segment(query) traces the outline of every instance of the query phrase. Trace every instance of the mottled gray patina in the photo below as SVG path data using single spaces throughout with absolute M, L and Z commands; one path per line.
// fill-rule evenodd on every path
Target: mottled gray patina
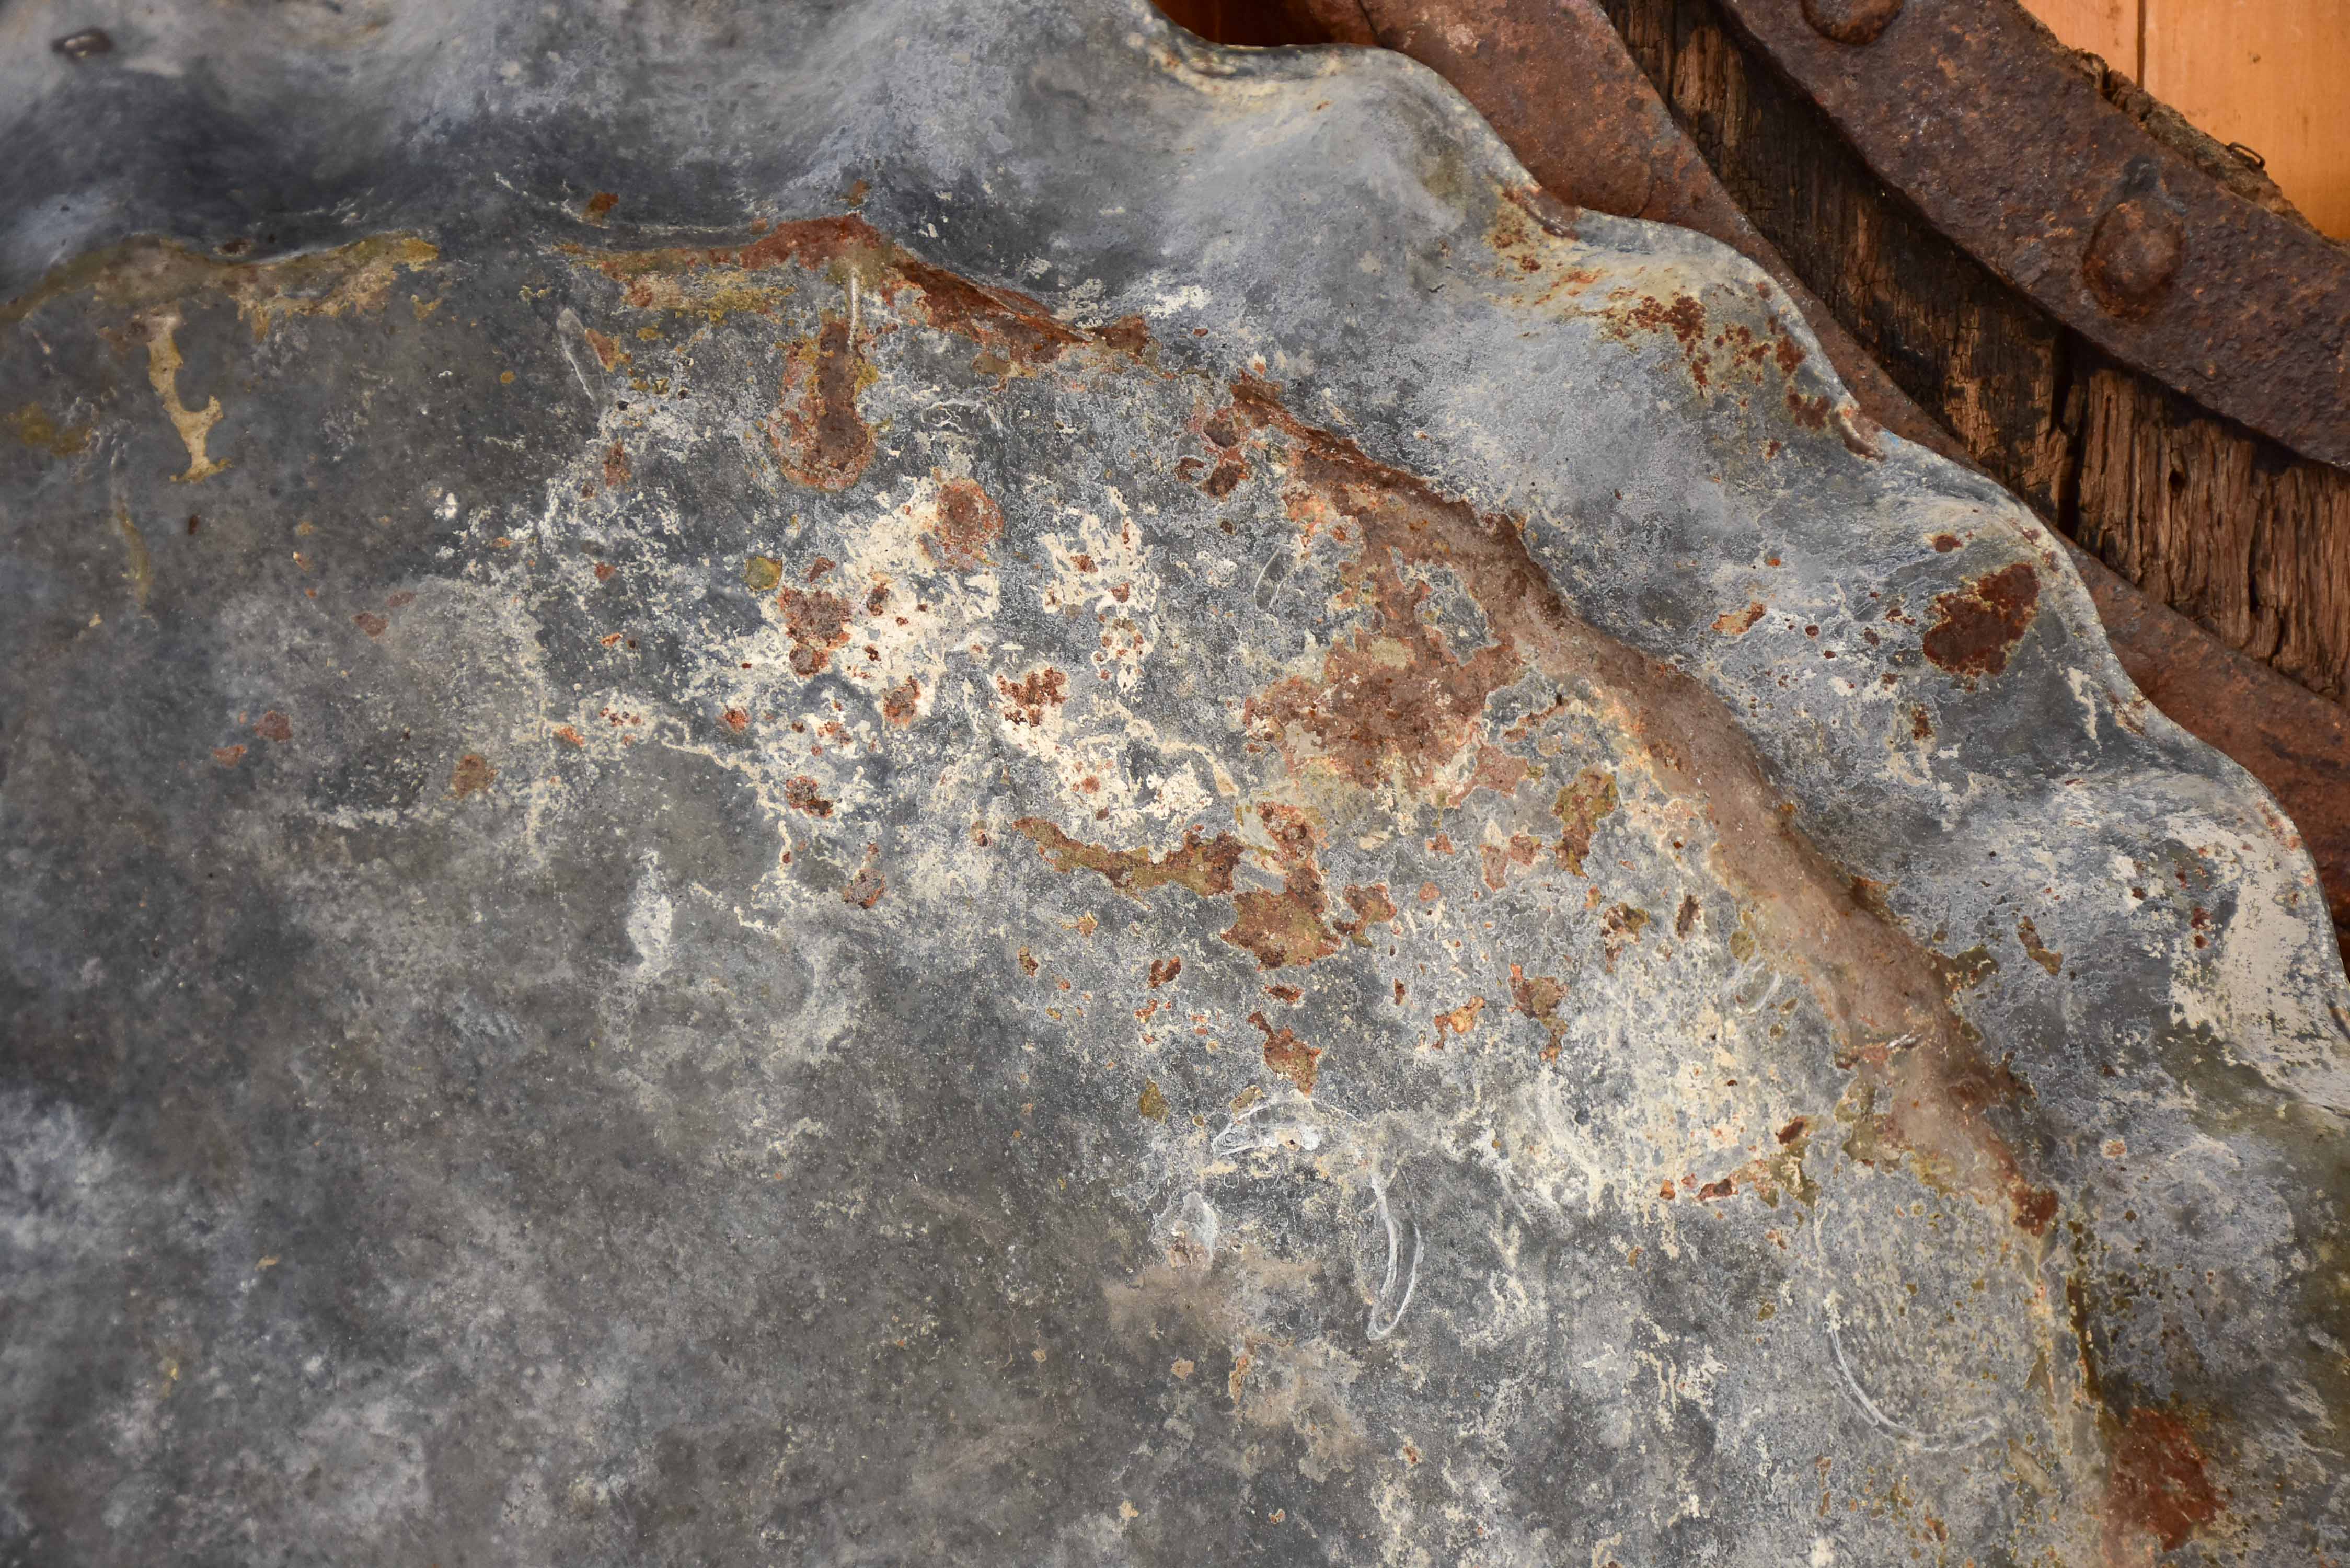
M 2131 691 L 2054 541 L 1989 483 L 1866 427 L 1766 280 L 1708 241 L 1553 208 L 1448 88 L 1395 56 L 1211 51 L 1114 3 L 359 5 L 1 10 L 0 553 L 0 1562 L 26 1563 L 2095 1563 L 2314 1561 L 2345 1550 L 2342 1141 L 2350 1003 L 2306 856 L 2262 793 Z M 116 47 L 76 65 L 46 40 L 95 24 Z

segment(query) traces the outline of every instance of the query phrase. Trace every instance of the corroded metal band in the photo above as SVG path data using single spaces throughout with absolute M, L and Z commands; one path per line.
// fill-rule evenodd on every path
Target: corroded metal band
M 2037 304 L 2114 356 L 2221 413 L 2324 462 L 2350 466 L 2350 253 L 2293 218 L 2242 197 L 2109 101 L 2080 63 L 2012 0 L 1913 0 L 1864 43 L 1846 43 L 1809 21 L 1802 0 L 1718 0 L 1723 15 L 1823 110 L 1874 171 L 1941 231 Z

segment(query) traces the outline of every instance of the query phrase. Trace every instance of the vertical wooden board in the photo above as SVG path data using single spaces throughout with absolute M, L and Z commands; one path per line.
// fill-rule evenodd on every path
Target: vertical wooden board
M 2350 7 L 2341 0 L 2146 0 L 2144 86 L 2219 141 L 2244 143 L 2264 156 L 2270 174 L 2316 227 L 2336 237 L 2350 237 Z
M 2025 0 L 2025 7 L 2069 47 L 2089 51 L 2101 57 L 2110 67 L 2136 77 L 2143 73 L 2139 55 L 2141 0 Z

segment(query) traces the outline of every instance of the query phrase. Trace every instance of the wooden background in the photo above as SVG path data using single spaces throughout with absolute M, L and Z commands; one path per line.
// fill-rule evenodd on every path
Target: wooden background
M 2096 53 L 2221 142 L 2236 142 L 2260 154 L 2269 173 L 2316 227 L 2335 237 L 2350 239 L 2350 0 L 2022 0 L 2066 45 Z M 1274 45 L 1295 36 L 1283 0 L 1159 0 L 1172 19 L 1205 36 L 1232 44 Z
M 2319 229 L 2350 239 L 2350 0 L 2023 0 L 2065 44 L 2096 53 L 2218 140 L 2249 147 L 2263 156 L 2269 174 Z

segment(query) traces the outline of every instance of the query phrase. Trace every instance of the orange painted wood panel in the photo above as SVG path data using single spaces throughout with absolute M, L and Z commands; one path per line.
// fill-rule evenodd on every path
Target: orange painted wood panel
M 2216 140 L 2247 145 L 2263 156 L 2270 175 L 2318 229 L 2338 237 L 2350 237 L 2350 0 L 2145 0 L 2143 85 Z
M 2137 78 L 2142 73 L 2139 57 L 2141 0 L 2026 0 L 2026 8 L 2068 47 L 2091 52 L 2102 57 L 2109 67 Z

